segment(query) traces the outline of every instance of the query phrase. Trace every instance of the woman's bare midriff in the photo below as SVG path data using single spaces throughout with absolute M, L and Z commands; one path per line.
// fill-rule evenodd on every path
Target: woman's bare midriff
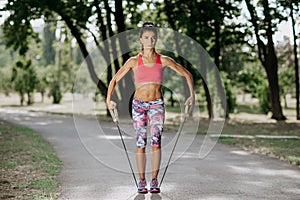
M 136 90 L 133 98 L 146 102 L 152 101 L 163 98 L 162 97 L 161 88 L 161 84 L 159 83 L 137 83 L 136 86 Z

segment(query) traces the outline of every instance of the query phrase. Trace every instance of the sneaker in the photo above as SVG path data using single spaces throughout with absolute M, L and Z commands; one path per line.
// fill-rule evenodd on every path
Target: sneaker
M 141 179 L 139 182 L 138 187 L 138 193 L 143 193 L 141 194 L 148 193 L 148 191 L 146 187 L 147 184 L 145 179 Z
M 158 181 L 155 177 L 154 180 L 153 178 L 150 184 L 150 192 L 153 193 L 160 193 L 160 189 L 158 185 Z

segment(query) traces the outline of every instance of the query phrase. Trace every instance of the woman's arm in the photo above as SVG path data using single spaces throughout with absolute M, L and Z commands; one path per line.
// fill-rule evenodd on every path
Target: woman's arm
M 116 105 L 116 103 L 111 100 L 112 96 L 113 93 L 116 85 L 135 65 L 136 67 L 137 59 L 134 57 L 130 57 L 126 62 L 118 71 L 115 75 L 110 82 L 108 87 L 106 100 L 106 104 L 108 108 L 109 109 L 113 109 Z
M 194 84 L 192 76 L 190 72 L 186 70 L 183 66 L 177 63 L 171 58 L 167 56 L 162 56 L 162 60 L 161 58 L 162 64 L 164 66 L 166 66 L 170 68 L 179 74 L 185 77 L 187 81 L 189 89 L 190 95 L 191 96 L 187 99 L 185 104 L 188 105 L 193 105 L 195 100 L 194 88 Z

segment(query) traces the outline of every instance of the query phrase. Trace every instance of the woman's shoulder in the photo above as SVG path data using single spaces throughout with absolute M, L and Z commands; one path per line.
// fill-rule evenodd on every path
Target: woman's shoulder
M 134 68 L 137 64 L 138 62 L 138 56 L 133 56 L 131 57 L 125 62 L 124 67 Z
M 141 52 L 135 55 L 130 57 L 129 59 L 133 60 L 131 61 L 136 61 L 137 62 L 139 58 L 143 57 L 142 56 L 142 53 Z
M 161 59 L 168 60 L 174 60 L 172 58 L 166 55 L 158 53 L 159 54 Z
M 138 56 L 136 55 L 137 56 L 133 56 L 128 59 L 128 61 L 133 62 L 133 61 L 137 61 L 138 60 Z
M 161 62 L 164 64 L 169 64 L 171 62 L 175 62 L 173 61 L 175 60 L 170 57 L 166 55 L 160 54 L 159 53 L 161 60 Z

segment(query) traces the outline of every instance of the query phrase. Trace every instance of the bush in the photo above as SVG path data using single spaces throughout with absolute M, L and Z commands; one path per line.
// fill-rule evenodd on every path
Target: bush
M 271 110 L 270 103 L 270 92 L 269 90 L 267 81 L 265 80 L 266 81 L 262 81 L 260 85 L 257 86 L 257 93 L 259 101 L 260 106 L 260 110 L 265 114 L 266 114 Z
M 226 92 L 227 110 L 226 112 L 228 117 L 229 112 L 230 113 L 233 113 L 235 109 L 236 105 L 236 96 L 233 91 L 234 91 L 232 82 L 231 81 L 227 76 L 227 73 L 223 72 L 221 72 L 222 79 L 224 84 L 224 88 Z

